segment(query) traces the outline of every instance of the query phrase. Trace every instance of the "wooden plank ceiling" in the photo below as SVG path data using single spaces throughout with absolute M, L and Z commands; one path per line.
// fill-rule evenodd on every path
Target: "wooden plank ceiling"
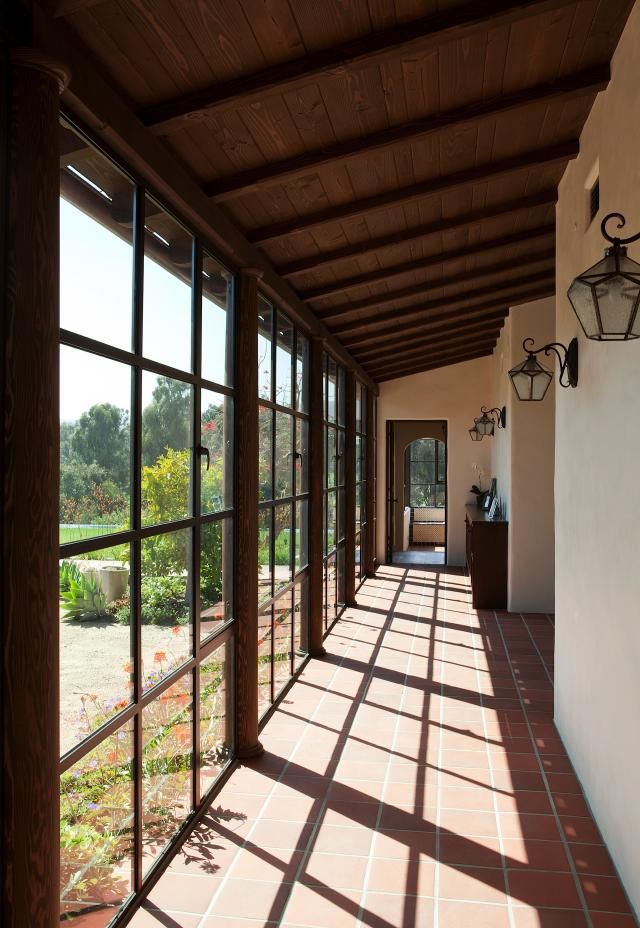
M 577 155 L 579 134 L 597 93 L 608 85 L 610 59 L 634 0 L 484 0 L 321 0 L 47 0 L 47 11 L 63 18 L 143 121 L 190 170 L 208 196 L 219 203 L 370 374 L 379 381 L 492 353 L 509 306 L 554 293 L 555 191 L 568 161 Z

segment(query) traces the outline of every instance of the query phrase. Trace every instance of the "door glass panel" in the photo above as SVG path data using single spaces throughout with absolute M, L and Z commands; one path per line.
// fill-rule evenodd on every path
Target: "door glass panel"
M 208 467 L 206 456 L 200 456 L 201 474 L 201 512 L 206 513 L 216 512 L 233 506 L 233 400 L 223 394 L 201 390 L 201 445 L 209 451 Z
M 202 262 L 202 376 L 209 381 L 230 387 L 233 382 L 233 324 L 232 275 L 210 255 L 204 252 Z
M 231 518 L 203 524 L 201 528 L 200 620 L 200 639 L 205 640 L 226 622 L 233 618 L 233 526 Z
M 142 484 L 141 489 L 143 526 L 177 520 L 187 517 L 191 512 L 192 417 L 193 391 L 191 386 L 187 383 L 144 371 L 142 382 L 143 410 L 142 419 Z
M 230 713 L 231 706 L 232 676 L 231 643 L 224 643 L 204 659 L 199 669 L 200 685 L 200 789 L 203 796 L 215 782 L 231 758 L 233 747 L 232 727 Z

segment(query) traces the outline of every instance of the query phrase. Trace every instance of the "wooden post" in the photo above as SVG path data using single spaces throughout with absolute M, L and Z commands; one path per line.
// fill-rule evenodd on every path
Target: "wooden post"
M 52 928 L 59 923 L 59 629 L 58 588 L 59 375 L 59 99 L 68 77 L 58 65 L 27 48 L 12 51 L 9 80 L 7 135 L 5 307 L 2 340 L 4 442 L 2 456 L 4 508 L 2 522 L 2 681 L 1 686 L 4 775 L 2 785 L 2 842 L 3 924 L 8 928 Z
M 239 758 L 255 757 L 264 751 L 258 737 L 258 532 L 257 526 L 258 504 L 258 338 L 258 281 L 263 274 L 257 269 L 242 269 L 238 275 L 236 309 L 236 376 L 235 411 L 236 489 L 235 571 L 236 655 L 236 753 Z
M 346 375 L 346 399 L 345 470 L 345 602 L 348 607 L 357 605 L 355 594 L 356 583 L 355 578 L 355 522 L 356 500 L 356 413 L 355 406 L 356 384 L 355 373 L 347 368 Z
M 309 654 L 313 657 L 322 657 L 326 653 L 323 643 L 324 624 L 323 619 L 324 548 L 323 543 L 324 521 L 324 468 L 323 379 L 323 338 L 312 337 L 310 349 L 310 396 L 309 513 Z
M 375 537 L 374 510 L 376 493 L 375 480 L 375 434 L 376 424 L 374 420 L 375 416 L 375 404 L 372 390 L 366 389 L 366 419 L 367 427 L 365 461 L 366 485 L 366 514 L 365 567 L 366 576 L 372 579 L 375 575 Z

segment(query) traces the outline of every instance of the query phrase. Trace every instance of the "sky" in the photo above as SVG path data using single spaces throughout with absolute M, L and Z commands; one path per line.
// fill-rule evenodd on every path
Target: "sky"
M 61 327 L 126 350 L 131 350 L 132 310 L 132 247 L 65 200 L 60 200 L 60 277 Z M 152 359 L 185 370 L 190 368 L 191 324 L 191 290 L 185 283 L 151 260 L 144 258 L 144 309 L 143 354 Z M 74 421 L 94 404 L 108 402 L 128 411 L 131 392 L 130 369 L 126 365 L 62 345 L 61 352 L 61 421 Z M 224 356 L 225 312 L 212 301 L 203 299 L 203 374 L 217 382 L 224 381 Z M 149 403 L 157 379 L 155 375 L 147 373 L 143 377 L 143 407 Z

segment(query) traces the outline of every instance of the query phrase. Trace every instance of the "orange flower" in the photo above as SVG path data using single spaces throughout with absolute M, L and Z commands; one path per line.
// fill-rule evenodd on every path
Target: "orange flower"
M 178 636 L 181 632 L 181 626 L 177 625 L 176 625 L 172 627 L 172 631 L 173 635 Z
M 161 663 L 167 661 L 167 655 L 165 651 L 157 651 L 154 655 L 154 663 Z
M 178 738 L 181 744 L 187 744 L 190 740 L 190 733 L 187 731 L 179 731 L 178 734 Z
M 111 751 L 107 753 L 107 761 L 113 763 L 111 762 L 115 762 L 116 758 L 116 753 L 115 751 Z
M 133 673 L 133 663 L 130 661 L 128 661 L 123 664 L 123 671 L 129 674 Z

